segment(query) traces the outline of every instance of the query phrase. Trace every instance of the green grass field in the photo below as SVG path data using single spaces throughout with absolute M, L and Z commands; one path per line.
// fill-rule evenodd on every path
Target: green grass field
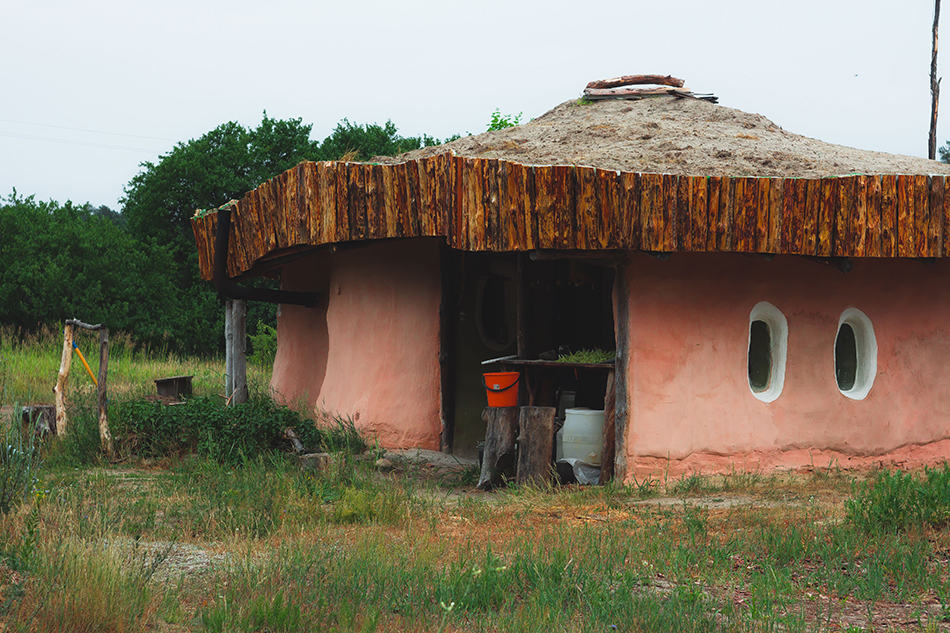
M 510 487 L 488 494 L 472 489 L 472 471 L 437 477 L 424 467 L 406 467 L 385 475 L 374 468 L 375 452 L 338 452 L 326 472 L 303 471 L 283 452 L 267 452 L 222 463 L 179 453 L 144 460 L 131 453 L 115 464 L 95 455 L 78 460 L 58 439 L 43 448 L 45 457 L 27 499 L 0 517 L 0 631 L 117 632 L 508 631 L 950 631 L 950 470 L 915 476 L 851 473 L 829 468 L 803 474 L 748 473 L 595 487 Z M 54 336 L 48 341 L 3 341 L 6 402 L 31 401 L 55 376 L 59 355 Z M 196 392 L 218 394 L 220 362 L 155 357 L 128 352 L 116 364 L 116 389 L 128 403 L 159 374 L 195 373 Z M 10 461 L 18 452 L 7 450 L 0 462 L 0 491 L 5 490 Z M 80 411 L 71 432 L 79 433 L 84 419 Z

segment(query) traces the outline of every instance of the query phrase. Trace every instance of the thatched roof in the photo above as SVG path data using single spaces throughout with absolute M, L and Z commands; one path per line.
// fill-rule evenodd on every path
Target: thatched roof
M 715 176 L 802 177 L 810 178 L 859 174 L 950 174 L 950 165 L 921 158 L 861 150 L 828 143 L 788 132 L 761 115 L 748 113 L 697 99 L 664 96 L 637 100 L 567 101 L 522 126 L 465 137 L 444 145 L 426 148 L 391 158 L 373 158 L 378 162 L 390 163 L 452 151 L 459 156 L 503 159 L 533 165 L 581 165 L 623 171 Z

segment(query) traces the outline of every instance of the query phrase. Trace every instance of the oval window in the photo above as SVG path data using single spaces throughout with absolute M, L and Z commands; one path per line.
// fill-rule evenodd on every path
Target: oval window
M 747 367 L 749 388 L 755 397 L 764 402 L 772 402 L 781 394 L 784 384 L 788 328 L 786 318 L 779 309 L 769 302 L 761 302 L 755 305 L 750 314 L 748 344 Z
M 835 340 L 834 355 L 835 381 L 840 392 L 847 397 L 858 400 L 865 398 L 871 390 L 876 374 L 877 346 L 873 326 L 866 314 L 854 308 L 848 308 L 841 315 Z

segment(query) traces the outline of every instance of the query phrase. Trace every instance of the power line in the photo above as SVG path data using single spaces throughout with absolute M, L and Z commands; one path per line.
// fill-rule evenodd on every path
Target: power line
M 88 128 L 83 128 L 52 124 L 48 124 L 26 121 L 10 119 L 0 119 L 0 122 L 51 128 L 114 136 L 126 137 L 176 142 L 176 139 L 137 134 L 122 133 Z
M 54 143 L 90 146 L 108 149 L 112 149 L 130 151 L 138 151 L 152 153 L 157 153 L 161 151 L 153 148 L 136 147 L 130 146 L 106 144 L 87 141 L 80 141 L 65 139 L 61 139 L 11 133 L 0 131 L 0 136 L 25 140 L 40 141 Z

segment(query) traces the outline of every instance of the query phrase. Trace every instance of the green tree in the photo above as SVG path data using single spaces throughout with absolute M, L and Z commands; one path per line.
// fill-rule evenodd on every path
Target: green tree
M 375 156 L 390 156 L 441 143 L 438 139 L 426 134 L 416 137 L 402 137 L 391 120 L 382 125 L 374 124 L 355 124 L 344 118 L 320 145 L 321 160 L 338 160 L 345 157 L 355 160 L 368 160 Z

